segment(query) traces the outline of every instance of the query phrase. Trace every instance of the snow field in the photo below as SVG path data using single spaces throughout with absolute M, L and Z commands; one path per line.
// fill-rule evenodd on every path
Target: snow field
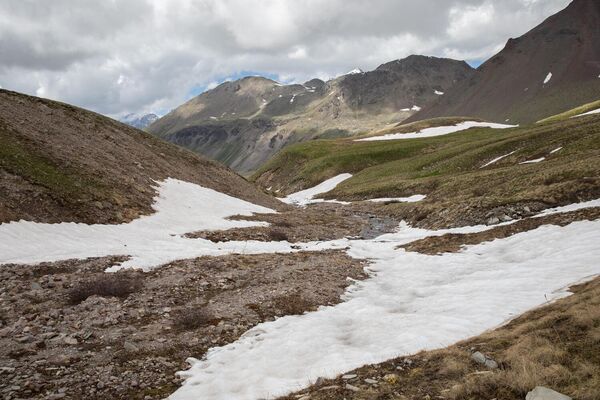
M 454 125 L 434 127 L 424 129 L 418 132 L 402 133 L 389 134 L 361 139 L 357 139 L 354 141 L 378 141 L 393 140 L 410 139 L 430 137 L 440 136 L 476 127 L 483 127 L 495 129 L 506 129 L 515 127 L 515 125 L 508 125 L 495 123 L 468 121 Z

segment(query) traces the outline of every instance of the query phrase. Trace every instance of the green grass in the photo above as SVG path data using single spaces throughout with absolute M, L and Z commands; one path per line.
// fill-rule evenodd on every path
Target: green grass
M 562 113 L 546 118 L 537 122 L 540 124 L 545 123 L 555 122 L 571 118 L 572 117 L 600 108 L 600 100 L 585 104 Z
M 455 206 L 471 202 L 485 203 L 489 206 L 524 201 L 540 201 L 552 203 L 590 196 L 590 191 L 599 191 L 600 163 L 600 117 L 573 119 L 547 124 L 500 130 L 477 128 L 448 135 L 429 138 L 372 142 L 356 142 L 349 140 L 312 141 L 291 146 L 278 154 L 250 178 L 259 183 L 289 192 L 313 186 L 340 173 L 352 173 L 353 177 L 340 185 L 324 197 L 350 200 L 423 194 L 429 195 L 426 203 Z M 546 156 L 546 161 L 536 164 L 520 165 L 519 162 Z M 483 169 L 481 167 L 489 161 L 514 151 L 515 153 Z M 552 155 L 548 153 L 559 147 L 564 149 Z

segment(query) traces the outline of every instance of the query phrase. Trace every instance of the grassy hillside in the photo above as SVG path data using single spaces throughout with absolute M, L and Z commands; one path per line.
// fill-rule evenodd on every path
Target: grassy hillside
M 559 121 L 574 117 L 575 116 L 595 110 L 600 108 L 600 100 L 585 104 L 562 113 L 546 118 L 542 120 L 538 121 L 538 123 L 546 123 Z
M 502 130 L 480 128 L 432 138 L 371 142 L 355 142 L 351 140 L 315 141 L 292 146 L 282 151 L 252 177 L 260 185 L 287 193 L 308 187 L 341 173 L 353 173 L 353 177 L 340 185 L 324 197 L 348 200 L 427 194 L 427 201 L 417 206 L 423 214 L 435 213 L 437 217 L 453 224 L 480 222 L 481 215 L 473 221 L 441 217 L 440 214 L 452 215 L 468 208 L 486 210 L 517 203 L 535 203 L 540 207 L 585 199 L 600 195 L 600 116 L 589 116 L 547 124 Z M 484 168 L 485 164 L 496 158 L 514 152 L 514 153 Z M 414 206 L 392 205 L 389 211 L 407 209 Z M 524 161 L 536 159 L 546 157 L 541 163 L 519 164 Z M 560 151 L 549 154 L 560 146 Z

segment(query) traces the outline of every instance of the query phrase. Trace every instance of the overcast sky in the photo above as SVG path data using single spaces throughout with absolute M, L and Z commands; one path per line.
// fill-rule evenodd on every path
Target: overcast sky
M 0 87 L 63 101 L 116 117 L 125 113 L 166 112 L 198 93 L 226 79 L 251 74 L 263 74 L 284 82 L 303 81 L 313 77 L 332 77 L 357 67 L 367 71 L 382 63 L 412 54 L 421 54 L 464 59 L 476 65 L 501 49 L 508 38 L 519 36 L 568 4 L 568 0 L 220 0 L 1 0 L 0 5 Z

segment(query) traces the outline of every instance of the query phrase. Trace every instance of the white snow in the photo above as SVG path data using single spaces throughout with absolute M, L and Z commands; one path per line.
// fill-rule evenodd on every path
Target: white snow
M 401 110 L 401 111 L 406 112 L 411 111 L 411 109 L 409 108 L 404 108 L 402 109 Z
M 378 203 L 393 202 L 409 202 L 407 203 L 418 202 L 423 200 L 427 197 L 424 195 L 412 195 L 414 196 L 406 197 L 384 198 L 380 198 L 370 199 L 366 201 Z
M 444 95 L 444 92 L 443 92 L 436 90 L 433 92 L 437 95 Z
M 412 105 L 414 106 L 410 109 L 413 111 L 417 111 L 417 112 L 421 110 L 422 108 L 416 105 Z
M 111 225 L 72 223 L 48 224 L 25 221 L 13 222 L 0 225 L 0 264 L 14 263 L 25 264 L 69 259 L 107 256 L 112 255 L 127 255 L 132 257 L 119 267 L 115 266 L 113 270 L 129 267 L 141 268 L 147 270 L 174 260 L 202 255 L 225 254 L 235 247 L 235 243 L 222 246 L 200 239 L 190 239 L 180 236 L 194 231 L 228 229 L 240 227 L 263 226 L 267 223 L 247 221 L 234 221 L 226 218 L 236 215 L 251 215 L 255 213 L 270 213 L 275 211 L 194 184 L 173 179 L 168 179 L 158 184 L 158 195 L 153 206 L 155 214 L 141 217 L 127 224 Z M 256 246 L 250 245 L 248 251 L 260 251 Z
M 548 83 L 552 78 L 553 74 L 550 72 L 549 72 L 545 79 L 543 83 L 544 85 Z
M 541 162 L 545 160 L 546 159 L 545 157 L 541 157 L 541 158 L 521 162 L 518 164 L 532 164 Z
M 295 93 L 294 96 L 293 94 L 289 102 L 292 103 L 294 102 L 296 95 Z
M 179 374 L 188 380 L 171 396 L 170 400 L 187 400 L 203 398 L 217 400 L 243 400 L 272 399 L 306 387 L 320 377 L 330 378 L 363 365 L 380 362 L 401 355 L 410 355 L 422 350 L 440 348 L 498 326 L 530 309 L 568 295 L 567 285 L 591 278 L 600 273 L 600 221 L 581 221 L 562 227 L 549 225 L 510 237 L 467 247 L 462 252 L 435 257 L 406 251 L 396 247 L 420 238 L 445 234 L 483 231 L 490 227 L 478 226 L 436 231 L 412 228 L 403 223 L 398 232 L 370 240 L 347 241 L 349 256 L 373 260 L 369 270 L 372 276 L 364 282 L 356 282 L 345 294 L 343 303 L 299 316 L 289 316 L 255 326 L 235 342 L 209 351 L 203 360 L 189 359 L 192 368 Z
M 429 137 L 439 136 L 461 131 L 476 127 L 483 127 L 495 129 L 503 129 L 516 127 L 513 125 L 508 125 L 495 123 L 483 122 L 468 121 L 459 123 L 456 125 L 443 126 L 428 128 L 422 130 L 418 132 L 402 133 L 389 134 L 361 139 L 357 139 L 354 141 L 379 141 L 390 140 L 409 139 Z
M 493 159 L 487 163 L 480 167 L 480 169 L 484 168 L 497 162 L 513 154 L 519 150 L 516 150 L 509 153 L 498 157 Z
M 570 118 L 575 118 L 584 116 L 596 114 L 600 113 L 600 108 L 596 109 L 591 111 L 576 115 Z
M 360 68 L 356 68 L 346 73 L 345 75 L 349 75 L 360 74 L 364 73 Z
M 342 174 L 329 179 L 314 187 L 298 192 L 291 194 L 285 198 L 279 199 L 287 204 L 291 204 L 299 206 L 305 206 L 310 204 L 323 203 L 334 203 L 346 205 L 352 204 L 352 202 L 333 200 L 315 199 L 314 197 L 320 194 L 328 192 L 334 189 L 340 183 L 352 177 L 352 174 Z M 408 197 L 384 198 L 367 199 L 363 201 L 379 203 L 390 202 L 418 202 L 423 200 L 427 197 L 424 195 L 415 195 Z
M 298 192 L 291 194 L 280 200 L 288 204 L 292 204 L 302 206 L 317 202 L 322 202 L 325 200 L 314 200 L 314 197 L 320 194 L 328 192 L 332 190 L 340 183 L 352 177 L 352 174 L 344 173 L 329 179 L 314 187 Z
M 559 147 L 555 149 L 550 152 L 549 154 L 553 154 L 561 150 L 563 147 Z

